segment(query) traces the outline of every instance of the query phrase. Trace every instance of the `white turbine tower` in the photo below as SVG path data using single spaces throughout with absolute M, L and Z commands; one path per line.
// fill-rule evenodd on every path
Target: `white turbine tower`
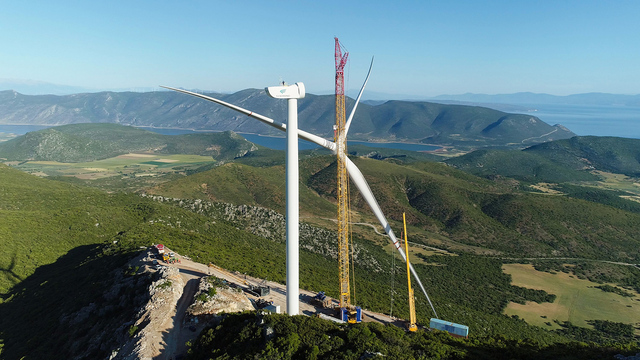
M 286 281 L 287 290 L 286 294 L 287 310 L 288 315 L 298 315 L 299 309 L 299 179 L 298 150 L 297 99 L 305 98 L 305 89 L 303 83 L 299 83 L 289 86 L 283 82 L 283 86 L 266 87 L 266 91 L 269 96 L 279 99 L 288 99 L 288 118 L 286 132 L 286 246 Z
M 347 170 L 352 180 L 369 206 L 389 237 L 389 238 L 406 263 L 407 258 L 402 246 L 396 237 L 381 209 L 366 180 L 357 166 L 347 157 L 345 157 Z M 164 86 L 161 87 L 201 98 L 221 105 L 244 114 L 282 131 L 287 131 L 287 124 L 279 123 L 272 119 L 237 106 L 211 97 L 185 90 Z M 309 141 L 330 150 L 335 154 L 336 152 L 336 144 L 319 136 L 298 129 L 297 132 L 299 138 Z M 369 78 L 373 64 L 373 58 L 370 67 L 367 76 L 349 116 L 345 128 L 345 136 L 349 129 L 352 120 L 359 102 Z M 410 270 L 429 303 L 436 318 L 438 317 L 434 307 L 419 277 L 412 264 L 410 264 Z M 287 285 L 287 293 L 289 293 L 288 283 Z

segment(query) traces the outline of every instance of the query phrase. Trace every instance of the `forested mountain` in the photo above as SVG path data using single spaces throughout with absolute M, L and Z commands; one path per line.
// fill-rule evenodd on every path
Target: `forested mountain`
M 281 133 L 249 118 L 215 104 L 183 94 L 165 91 L 144 93 L 112 92 L 78 94 L 63 96 L 46 95 L 40 96 L 26 96 L 13 91 L 2 91 L 0 95 L 0 124 L 61 124 L 106 122 L 130 125 L 199 129 L 253 133 L 269 135 L 281 135 Z M 469 146 L 534 144 L 546 141 L 571 137 L 574 133 L 561 126 L 550 126 L 534 116 L 508 113 L 476 106 L 448 105 L 424 102 L 390 101 L 376 106 L 361 104 L 355 116 L 350 134 L 350 140 L 400 141 Z M 329 95 L 319 96 L 309 94 L 298 102 L 300 128 L 328 138 L 333 138 L 334 110 L 334 97 Z M 248 89 L 232 94 L 210 94 L 222 100 L 251 110 L 279 121 L 286 121 L 286 102 L 270 99 L 263 90 Z M 347 99 L 347 109 L 353 105 L 353 99 Z

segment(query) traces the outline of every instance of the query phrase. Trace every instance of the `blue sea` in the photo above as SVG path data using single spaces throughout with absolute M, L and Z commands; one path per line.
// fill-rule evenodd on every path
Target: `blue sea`
M 640 139 L 640 107 L 618 106 L 600 106 L 578 105 L 541 105 L 531 106 L 537 110 L 526 113 L 537 117 L 543 121 L 551 125 L 559 124 L 566 127 L 578 135 L 583 136 L 591 135 L 600 136 L 609 136 L 633 138 Z

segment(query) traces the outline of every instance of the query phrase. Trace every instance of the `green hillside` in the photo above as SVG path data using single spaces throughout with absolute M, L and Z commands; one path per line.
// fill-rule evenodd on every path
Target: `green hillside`
M 557 183 L 577 181 L 597 181 L 598 177 L 585 170 L 564 166 L 537 153 L 514 150 L 488 150 L 477 150 L 461 156 L 445 160 L 445 163 L 463 171 L 482 177 L 502 176 L 534 183 L 541 182 L 548 182 Z
M 625 207 L 610 200 L 597 203 L 574 189 L 572 197 L 552 196 L 525 192 L 471 175 L 440 163 L 418 162 L 405 167 L 391 162 L 360 158 L 353 158 L 363 173 L 388 219 L 398 222 L 402 221 L 402 213 L 407 212 L 407 223 L 423 230 L 423 235 L 437 234 L 455 242 L 497 250 L 512 255 L 549 257 L 554 256 L 576 257 L 633 262 L 640 258 L 640 236 L 635 229 L 640 223 L 640 215 L 632 205 Z M 152 192 L 170 197 L 202 199 L 263 206 L 284 212 L 284 170 L 281 166 L 257 168 L 232 163 L 179 180 L 165 183 Z M 332 156 L 320 156 L 301 160 L 301 210 L 312 218 L 333 217 L 336 192 L 335 163 Z M 360 196 L 355 187 L 351 187 L 351 206 L 375 224 L 368 206 Z
M 524 193 L 477 178 L 438 163 L 420 163 L 410 168 L 362 159 L 357 159 L 356 163 L 368 178 L 372 189 L 387 216 L 396 220 L 401 220 L 401 210 L 410 209 L 409 222 L 445 234 L 457 241 L 500 250 L 508 253 L 525 254 L 536 256 L 572 256 L 608 259 L 637 259 L 640 254 L 637 250 L 640 238 L 634 229 L 640 222 L 638 214 L 615 209 L 611 207 L 586 201 L 563 197 Z
M 20 161 L 31 160 L 67 162 L 86 162 L 114 157 L 132 152 L 150 152 L 162 154 L 186 154 L 210 156 L 217 160 L 225 160 L 244 155 L 258 147 L 233 132 L 209 133 L 177 135 L 163 135 L 129 126 L 125 126 L 113 124 L 72 124 L 30 132 L 24 135 L 5 142 L 0 143 L 0 158 Z
M 159 185 L 159 186 L 149 191 L 169 197 L 199 199 L 237 204 L 256 205 L 266 207 L 284 214 L 286 205 L 285 192 L 286 194 L 285 171 L 284 166 L 276 166 L 264 168 L 254 167 L 232 163 L 216 167 L 210 170 L 191 175 L 185 178 Z M 322 198 L 308 188 L 303 186 L 300 190 L 301 211 L 311 213 L 317 216 L 331 216 L 335 211 L 335 206 L 328 201 Z
M 0 239 L 3 250 L 0 254 L 0 291 L 3 293 L 32 273 L 40 266 L 51 263 L 71 249 L 78 246 L 103 242 L 107 238 L 127 229 L 143 219 L 134 196 L 126 195 L 107 195 L 97 190 L 44 180 L 0 164 Z
M 640 139 L 609 137 L 585 136 L 551 142 L 530 147 L 523 151 L 541 155 L 563 166 L 573 169 L 594 169 L 636 177 L 640 177 Z
M 139 291 L 149 280 L 144 277 L 135 277 L 136 269 L 122 269 L 125 260 L 139 247 L 161 242 L 180 253 L 206 263 L 211 261 L 225 268 L 280 282 L 285 282 L 284 240 L 270 240 L 246 232 L 240 223 L 230 222 L 214 214 L 206 215 L 131 195 L 110 195 L 94 190 L 34 177 L 0 165 L 2 180 L 1 226 L 4 254 L 2 258 L 3 277 L 1 282 L 3 301 L 0 305 L 0 340 L 3 358 L 41 358 L 64 359 L 84 354 L 90 358 L 103 357 L 126 335 L 127 327 L 123 326 L 142 304 Z M 505 287 L 494 292 L 483 302 L 494 304 L 489 314 L 478 309 L 479 303 L 443 310 L 450 318 L 468 322 L 480 317 L 485 325 L 469 324 L 477 331 L 496 333 L 508 331 L 518 338 L 533 337 L 547 343 L 564 339 L 499 314 L 501 305 L 515 296 L 508 283 L 508 278 L 503 276 L 495 279 Z M 373 310 L 384 311 L 388 308 L 389 280 L 387 270 L 390 266 L 390 260 L 381 248 L 359 238 L 354 238 L 359 255 L 355 270 L 358 274 L 359 303 Z M 305 247 L 301 252 L 301 286 L 312 290 L 323 289 L 332 296 L 337 296 L 337 268 L 334 255 L 321 253 L 312 247 Z M 407 314 L 405 291 L 398 285 L 399 292 L 395 314 Z M 454 299 L 438 284 L 426 283 L 436 289 L 436 298 L 444 304 Z M 420 322 L 427 323 L 429 315 L 425 299 L 418 302 Z M 535 293 L 516 295 L 522 299 L 534 299 Z M 488 271 L 500 272 L 499 263 L 495 262 Z M 270 217 L 272 222 L 284 223 L 284 218 Z M 108 329 L 109 337 L 105 338 L 100 329 Z M 317 230 L 313 242 L 322 240 Z M 51 347 L 60 349 L 54 354 L 50 353 Z M 421 272 L 429 271 L 428 267 L 419 267 Z M 449 271 L 456 271 L 456 266 L 451 266 Z M 402 266 L 398 265 L 399 277 Z
M 254 234 L 256 222 L 275 228 L 283 228 L 284 218 L 272 212 L 244 205 L 236 207 L 202 202 L 112 194 L 40 178 L 0 165 L 0 238 L 3 242 L 0 317 L 0 335 L 3 358 L 72 358 L 82 355 L 88 358 L 107 358 L 118 340 L 127 335 L 126 321 L 139 305 L 133 284 L 145 288 L 147 279 L 135 276 L 136 270 L 122 268 L 127 257 L 139 247 L 161 242 L 180 253 L 204 263 L 211 261 L 225 268 L 280 282 L 285 282 L 284 240 L 276 233 L 260 236 Z M 528 231 L 541 229 L 557 237 L 561 251 L 583 253 L 595 257 L 614 258 L 624 251 L 631 257 L 638 248 L 636 240 L 621 223 L 637 228 L 637 214 L 595 206 L 589 202 L 566 198 L 555 204 L 556 197 L 511 193 L 509 189 L 440 164 L 416 163 L 409 167 L 371 159 L 354 159 L 365 174 L 389 218 L 397 220 L 407 208 L 412 227 L 426 227 L 461 241 L 518 252 L 518 256 L 549 247 L 545 237 L 530 235 Z M 423 259 L 431 265 L 414 264 L 442 317 L 471 326 L 473 338 L 459 346 L 466 347 L 490 337 L 503 344 L 498 348 L 513 347 L 522 342 L 544 347 L 566 342 L 572 337 L 530 326 L 520 319 L 501 315 L 507 302 L 553 302 L 552 294 L 511 285 L 509 276 L 501 271 L 501 260 L 463 254 L 459 256 L 428 256 Z M 408 314 L 406 287 L 401 280 L 392 287 L 389 274 L 392 260 L 380 246 L 355 234 L 353 242 L 357 253 L 355 272 L 358 279 L 358 304 L 375 311 L 388 312 L 390 292 L 395 292 L 394 314 L 405 318 Z M 283 195 L 284 187 L 277 187 L 277 179 L 282 179 L 282 167 L 252 168 L 246 165 L 229 164 L 188 177 L 195 184 L 217 186 L 223 192 L 232 190 L 224 181 L 244 184 L 228 196 L 239 198 L 249 192 L 254 202 L 274 201 L 269 195 Z M 331 296 L 337 296 L 337 268 L 334 251 L 327 251 L 333 238 L 330 231 L 308 228 L 301 252 L 301 286 L 314 291 L 325 290 Z M 333 156 L 315 156 L 301 162 L 301 176 L 315 206 L 330 208 Z M 425 298 L 417 295 L 418 321 L 425 325 L 432 314 Z M 561 232 L 554 227 L 572 225 L 571 232 L 584 235 L 594 227 L 597 233 L 584 239 Z M 403 264 L 396 260 L 395 272 L 398 280 L 404 278 Z M 364 208 L 363 201 L 352 195 L 355 208 Z M 569 212 L 565 218 L 556 213 L 546 214 L 549 209 Z M 490 231 L 496 231 L 495 238 L 480 242 Z M 127 286 L 117 285 L 116 280 L 130 278 Z M 582 224 L 579 220 L 583 213 L 590 214 Z M 604 251 L 595 250 L 593 243 L 603 247 Z M 619 238 L 612 240 L 606 236 L 613 233 Z M 601 351 L 599 346 L 592 346 L 590 351 Z M 619 217 L 618 223 L 610 218 L 611 214 Z M 99 332 L 107 328 L 109 337 Z M 513 246 L 508 236 L 516 238 Z
M 510 177 L 530 182 L 556 182 L 596 181 L 598 177 L 589 172 L 593 170 L 605 171 L 635 177 L 640 177 L 640 140 L 623 138 L 587 136 L 549 142 L 533 146 L 522 150 L 478 150 L 462 156 L 445 160 L 447 164 L 476 175 L 485 177 L 495 175 Z

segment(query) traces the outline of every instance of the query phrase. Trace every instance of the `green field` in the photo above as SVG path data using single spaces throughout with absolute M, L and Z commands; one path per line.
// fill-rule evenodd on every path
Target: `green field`
M 636 199 L 640 200 L 640 179 L 631 177 L 621 174 L 617 174 L 600 171 L 593 172 L 603 179 L 597 183 L 599 187 L 602 187 L 607 189 L 624 191 L 636 194 L 635 200 Z
M 554 274 L 535 270 L 531 264 L 505 264 L 502 269 L 513 277 L 512 285 L 543 290 L 558 296 L 554 303 L 542 303 L 528 302 L 524 305 L 510 302 L 505 311 L 506 315 L 516 315 L 531 324 L 554 330 L 560 327 L 553 320 L 568 321 L 577 326 L 589 327 L 586 320 L 606 320 L 635 325 L 640 322 L 640 295 L 636 293 L 634 297 L 626 297 L 613 293 L 606 292 L 594 287 L 600 284 L 586 280 L 579 279 L 572 275 L 562 272 Z
M 88 162 L 76 163 L 67 163 L 52 161 L 28 161 L 13 165 L 16 168 L 34 174 L 42 176 L 70 176 L 86 180 L 90 180 L 115 176 L 154 176 L 183 171 L 215 162 L 214 158 L 207 156 L 176 154 L 172 155 L 164 155 L 137 153 L 131 153 L 106 159 Z

